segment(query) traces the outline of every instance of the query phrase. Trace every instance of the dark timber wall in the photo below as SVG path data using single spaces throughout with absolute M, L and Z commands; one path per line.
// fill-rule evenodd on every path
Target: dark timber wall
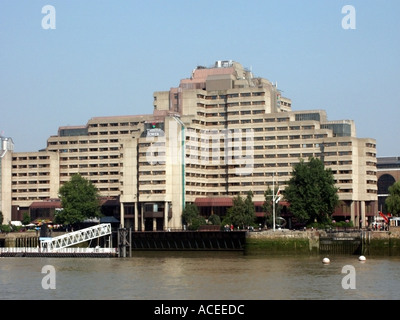
M 234 250 L 244 250 L 246 238 L 246 231 L 240 231 L 227 232 L 219 231 L 193 231 L 171 232 L 132 232 L 132 241 L 131 246 L 132 250 L 209 250 L 226 250 L 230 251 Z

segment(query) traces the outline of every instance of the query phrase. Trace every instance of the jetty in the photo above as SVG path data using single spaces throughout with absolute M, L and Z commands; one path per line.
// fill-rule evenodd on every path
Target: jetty
M 117 250 L 111 247 L 112 242 L 111 239 L 112 233 L 111 224 L 101 224 L 53 237 L 38 237 L 38 246 L 34 247 L 6 247 L 0 248 L 0 257 L 111 257 L 117 255 Z M 76 246 L 89 241 L 103 237 L 109 237 L 109 247 L 100 248 L 100 246 L 84 248 Z M 22 243 L 26 243 L 32 241 L 22 241 Z M 21 241 L 16 241 L 20 243 Z

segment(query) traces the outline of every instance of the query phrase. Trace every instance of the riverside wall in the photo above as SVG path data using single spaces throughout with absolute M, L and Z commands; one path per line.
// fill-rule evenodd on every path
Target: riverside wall
M 304 231 L 296 231 L 284 229 L 258 231 L 250 232 L 245 232 L 245 237 L 243 246 L 245 254 L 279 254 L 283 255 L 304 254 L 321 254 L 328 251 L 320 250 L 325 246 L 321 245 L 325 240 L 331 237 L 336 246 L 347 245 L 350 241 L 346 242 L 346 237 L 359 240 L 360 246 L 360 253 L 365 255 L 376 256 L 400 256 L 400 227 L 390 227 L 390 231 L 379 231 L 359 230 L 331 233 L 324 230 L 315 230 L 308 229 Z M 0 234 L 0 247 L 35 247 L 39 246 L 38 237 L 35 232 L 15 232 L 17 233 Z M 202 236 L 203 241 L 207 236 L 206 232 L 199 232 Z M 52 236 L 56 236 L 64 233 L 53 232 Z M 175 237 L 179 237 L 178 233 L 172 232 L 166 235 L 173 233 Z M 339 253 L 342 251 L 336 251 L 332 249 L 330 253 Z M 155 248 L 149 247 L 150 251 Z M 187 232 L 184 234 L 188 238 Z M 214 247 L 218 248 L 218 243 Z M 161 236 L 157 234 L 158 239 Z M 179 247 L 178 250 L 183 249 Z
M 250 254 L 303 254 L 318 253 L 320 232 L 314 230 L 314 231 L 309 230 L 305 231 L 292 231 L 283 229 L 281 230 L 269 230 L 257 232 L 248 232 L 246 239 L 245 253 Z
M 30 231 L 28 232 L 18 232 L 4 233 L 0 233 L 0 247 L 35 247 L 39 246 L 39 233 L 35 231 Z M 53 237 L 65 234 L 65 232 L 52 232 Z
M 365 246 L 365 255 L 381 255 L 400 256 L 400 227 L 390 227 L 389 231 L 369 231 L 364 240 Z
M 269 230 L 258 232 L 248 232 L 246 240 L 245 252 L 249 254 L 321 254 L 321 244 L 323 240 L 331 238 L 334 243 L 344 246 L 358 238 L 360 245 L 360 249 L 358 253 L 366 255 L 382 256 L 383 255 L 400 256 L 400 227 L 390 227 L 390 231 L 375 231 L 365 230 L 343 231 L 328 232 L 324 230 L 315 230 L 307 229 L 306 231 L 278 230 Z

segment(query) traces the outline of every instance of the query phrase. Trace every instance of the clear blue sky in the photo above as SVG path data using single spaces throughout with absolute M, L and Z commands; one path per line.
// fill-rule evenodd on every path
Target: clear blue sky
M 48 137 L 57 134 L 58 126 L 73 125 L 85 125 L 90 118 L 100 116 L 147 114 L 152 113 L 153 92 L 167 90 L 178 85 L 180 79 L 189 77 L 192 70 L 198 65 L 210 66 L 217 60 L 234 60 L 253 70 L 254 75 L 276 81 L 284 96 L 291 98 L 293 110 L 325 109 L 329 120 L 351 119 L 356 122 L 357 136 L 377 139 L 377 156 L 400 156 L 400 92 L 398 79 L 400 74 L 400 0 L 270 0 L 215 0 L 211 1 L 171 0 L 132 1 L 128 0 L 0 0 L 0 134 L 13 138 L 16 151 L 36 151 L 45 147 Z M 42 29 L 42 20 L 46 15 L 41 12 L 44 5 L 52 5 L 56 11 L 56 29 Z M 356 29 L 342 29 L 342 19 L 346 16 L 341 10 L 346 4 L 355 7 Z

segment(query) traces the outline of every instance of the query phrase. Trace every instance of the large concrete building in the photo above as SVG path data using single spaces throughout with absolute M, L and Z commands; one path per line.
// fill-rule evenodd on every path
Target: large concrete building
M 111 212 L 120 219 L 122 225 L 138 230 L 182 229 L 181 213 L 186 203 L 196 203 L 207 218 L 210 214 L 224 215 L 234 196 L 252 190 L 256 206 L 260 207 L 264 201 L 264 192 L 274 185 L 283 188 L 290 177 L 293 165 L 304 159 L 315 157 L 322 159 L 326 167 L 332 169 L 339 192 L 340 205 L 334 214 L 337 219 L 351 219 L 357 225 L 375 215 L 378 208 L 377 193 L 376 140 L 369 138 L 356 138 L 355 122 L 349 120 L 329 121 L 324 110 L 293 111 L 290 99 L 283 97 L 277 86 L 266 79 L 253 76 L 252 72 L 234 61 L 217 61 L 213 67 L 197 67 L 188 79 L 181 79 L 179 86 L 166 91 L 154 92 L 153 114 L 129 116 L 99 117 L 90 119 L 85 126 L 59 128 L 58 134 L 48 139 L 46 149 L 36 152 L 16 153 L 12 151 L 12 140 L 2 138 L 1 175 L 1 209 L 7 220 L 15 220 L 22 211 L 32 212 L 31 208 L 59 208 L 58 189 L 74 174 L 79 173 L 94 183 L 104 198 L 115 202 Z
M 400 180 L 400 157 L 378 157 L 377 160 L 377 174 L 378 196 L 378 210 L 386 214 L 388 209 L 385 206 L 385 202 L 389 194 L 389 187 L 393 185 L 396 182 Z

